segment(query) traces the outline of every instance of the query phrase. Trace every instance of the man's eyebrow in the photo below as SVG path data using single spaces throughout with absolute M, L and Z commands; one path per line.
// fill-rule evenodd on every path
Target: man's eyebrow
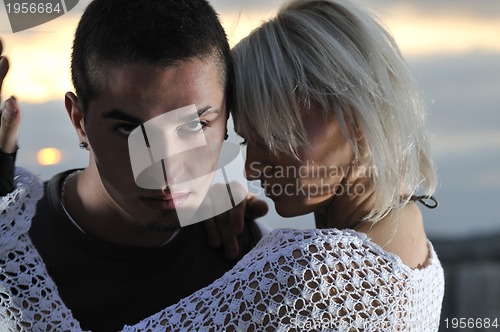
M 196 114 L 191 114 L 186 116 L 182 118 L 182 121 L 185 123 L 195 120 L 200 117 L 207 113 L 219 113 L 219 110 L 209 105 L 205 105 L 205 106 L 198 108 Z
M 144 121 L 134 116 L 128 114 L 118 109 L 113 109 L 102 113 L 102 119 L 113 119 L 120 120 L 132 123 L 139 124 L 144 123 Z M 196 114 L 191 114 L 183 118 L 182 121 L 185 123 L 195 120 L 203 115 L 208 112 L 211 113 L 219 113 L 218 110 L 209 105 L 205 105 L 197 110 Z
M 217 112 L 218 114 L 218 110 L 217 110 L 211 106 L 210 105 L 206 105 L 202 107 L 197 110 L 197 112 L 198 116 L 202 116 L 204 114 L 209 110 L 212 109 L 213 112 Z
M 109 118 L 114 119 L 121 120 L 132 123 L 136 123 L 139 124 L 144 122 L 140 119 L 134 116 L 128 114 L 118 109 L 112 109 L 112 110 L 102 113 L 102 118 L 107 119 Z

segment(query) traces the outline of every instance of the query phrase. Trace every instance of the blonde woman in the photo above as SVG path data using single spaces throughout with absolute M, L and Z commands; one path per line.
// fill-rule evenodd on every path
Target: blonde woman
M 369 15 L 348 1 L 301 0 L 288 3 L 277 16 L 254 31 L 234 48 L 236 97 L 234 116 L 236 129 L 247 141 L 246 175 L 250 179 L 259 181 L 280 215 L 287 217 L 313 213 L 318 231 L 282 231 L 282 236 L 294 242 L 309 243 L 300 254 L 307 252 L 309 264 L 317 264 L 318 269 L 313 279 L 319 288 L 326 281 L 329 291 L 313 293 L 311 301 L 312 308 L 340 308 L 333 311 L 327 310 L 318 316 L 350 326 L 358 319 L 373 321 L 368 330 L 385 329 L 376 324 L 385 322 L 387 329 L 426 331 L 437 329 L 443 293 L 443 273 L 435 253 L 425 234 L 421 212 L 415 201 L 432 208 L 436 179 L 424 123 L 425 111 L 418 89 L 393 39 L 386 30 Z
M 284 6 L 273 20 L 263 24 L 233 49 L 236 69 L 236 105 L 233 111 L 237 131 L 247 140 L 246 174 L 250 180 L 259 180 L 280 214 L 285 217 L 314 213 L 318 229 L 310 230 L 280 229 L 266 236 L 235 267 L 209 286 L 133 326 L 125 327 L 128 331 L 437 331 L 444 288 L 443 270 L 424 230 L 422 216 L 416 201 L 429 205 L 436 182 L 424 126 L 425 113 L 418 92 L 392 38 L 372 17 L 348 2 L 337 0 L 295 0 Z M 64 308 L 61 320 L 72 321 L 71 313 Z M 50 282 L 47 287 L 57 300 L 57 295 Z

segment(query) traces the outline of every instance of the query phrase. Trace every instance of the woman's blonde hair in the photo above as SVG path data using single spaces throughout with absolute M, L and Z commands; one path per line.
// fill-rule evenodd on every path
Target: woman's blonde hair
M 301 110 L 308 109 L 312 116 L 320 116 L 313 110 L 320 110 L 334 115 L 359 161 L 369 169 L 376 200 L 374 210 L 365 218 L 377 222 L 402 201 L 403 196 L 408 198 L 419 190 L 421 194 L 432 195 L 436 186 L 436 174 L 430 155 L 429 143 L 424 123 L 426 111 L 420 92 L 393 38 L 372 16 L 357 6 L 347 1 L 333 0 L 293 0 L 281 8 L 276 17 L 260 26 L 233 48 L 235 67 L 235 103 L 233 111 L 235 126 L 239 133 L 251 143 L 256 141 L 266 145 L 274 153 L 285 153 L 296 156 L 300 146 L 307 143 L 307 136 L 302 121 Z M 362 142 L 356 138 L 357 132 L 362 134 Z

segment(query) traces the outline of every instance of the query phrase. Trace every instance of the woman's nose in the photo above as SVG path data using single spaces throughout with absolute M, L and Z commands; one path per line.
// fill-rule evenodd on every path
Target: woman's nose
M 245 176 L 247 180 L 251 181 L 260 179 L 262 164 L 258 159 L 259 155 L 258 149 L 250 145 L 247 145 L 245 165 Z

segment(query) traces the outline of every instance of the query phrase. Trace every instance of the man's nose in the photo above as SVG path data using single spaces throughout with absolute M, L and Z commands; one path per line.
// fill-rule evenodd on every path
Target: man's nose
M 193 147 L 193 146 L 177 140 L 177 142 L 171 141 L 164 144 L 164 157 L 162 166 L 164 171 L 166 181 L 168 185 L 174 185 L 194 180 L 207 175 L 215 171 L 216 170 L 217 158 L 218 154 L 213 151 L 214 147 L 208 144 Z
M 175 155 L 166 158 L 162 160 L 162 167 L 163 175 L 165 180 L 165 184 L 168 186 L 174 185 L 185 181 L 185 179 L 182 179 L 182 175 L 183 163 L 182 159 Z

